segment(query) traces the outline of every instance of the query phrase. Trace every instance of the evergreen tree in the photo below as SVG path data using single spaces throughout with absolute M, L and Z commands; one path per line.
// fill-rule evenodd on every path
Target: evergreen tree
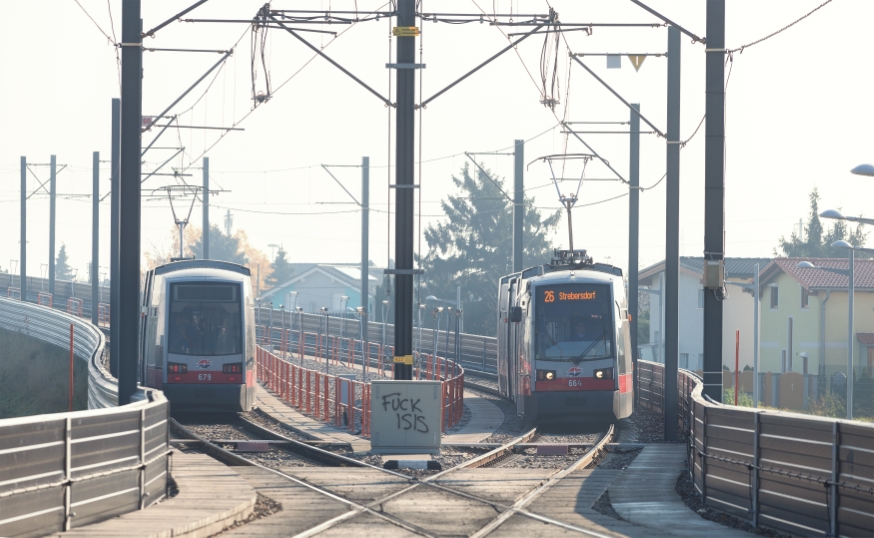
M 209 249 L 210 259 L 226 261 L 242 265 L 248 264 L 248 258 L 242 250 L 239 238 L 224 234 L 220 228 L 213 223 L 210 227 Z M 191 243 L 191 250 L 197 259 L 203 259 L 203 238 L 202 234 Z
M 830 229 L 824 229 L 819 217 L 819 207 L 820 195 L 815 187 L 809 196 L 810 202 L 810 214 L 804 230 L 805 237 L 800 237 L 794 231 L 788 240 L 782 235 L 778 241 L 778 247 L 774 249 L 774 255 L 779 256 L 778 248 L 786 257 L 812 257 L 817 258 L 844 257 L 843 253 L 830 245 L 837 240 L 845 240 L 855 246 L 860 247 L 864 246 L 867 236 L 860 224 L 852 231 L 845 221 L 836 221 Z M 863 252 L 857 252 L 856 257 L 870 257 L 870 255 Z
M 69 260 L 64 242 L 62 243 L 55 263 L 55 276 L 57 280 L 72 280 L 72 271 L 69 265 Z
M 265 284 L 271 288 L 284 284 L 293 277 L 294 269 L 287 258 L 287 253 L 282 246 L 277 251 L 276 257 L 271 265 L 271 273 L 266 279 Z
M 429 250 L 419 264 L 426 270 L 421 296 L 433 295 L 448 299 L 456 297 L 456 287 L 461 285 L 466 333 L 496 335 L 497 291 L 499 279 L 512 271 L 513 204 L 502 194 L 503 182 L 500 178 L 493 181 L 482 170 L 473 175 L 466 164 L 460 178 L 453 176 L 453 182 L 460 191 L 457 196 L 450 196 L 442 202 L 442 208 L 449 220 L 427 228 L 425 237 Z M 533 199 L 525 197 L 524 260 L 527 267 L 550 261 L 552 253 L 552 245 L 546 235 L 556 229 L 562 213 L 558 211 L 544 219 L 534 206 Z

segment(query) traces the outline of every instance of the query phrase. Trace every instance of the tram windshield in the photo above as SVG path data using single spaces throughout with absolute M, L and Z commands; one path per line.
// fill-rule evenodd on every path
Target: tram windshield
M 238 284 L 187 283 L 171 285 L 171 294 L 169 324 L 170 347 L 169 352 L 174 354 L 204 356 L 231 355 L 242 353 L 242 345 L 240 288 Z
M 613 357 L 613 339 L 612 300 L 609 286 L 596 284 L 560 284 L 549 286 L 540 286 L 536 288 L 536 304 L 535 353 L 536 359 L 575 362 Z

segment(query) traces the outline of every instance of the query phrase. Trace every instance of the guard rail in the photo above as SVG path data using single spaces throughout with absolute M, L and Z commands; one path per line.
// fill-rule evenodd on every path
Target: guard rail
M 679 410 L 677 423 L 688 442 L 690 475 L 705 504 L 749 520 L 754 525 L 760 525 L 797 535 L 870 536 L 874 527 L 874 424 L 786 412 L 722 405 L 702 396 L 703 383 L 697 374 L 680 369 L 678 381 Z M 664 411 L 664 365 L 638 360 L 637 379 L 640 406 L 657 411 Z
M 44 307 L 19 301 L 0 299 L 0 327 L 22 333 L 47 343 L 65 347 L 69 347 L 69 326 L 74 326 L 74 356 L 89 363 L 89 410 L 0 420 L 0 536 L 41 535 L 82 526 L 152 505 L 166 497 L 170 462 L 168 425 L 169 404 L 160 391 L 140 388 L 129 406 L 117 407 L 115 380 L 101 366 L 106 341 L 99 330 L 78 318 Z

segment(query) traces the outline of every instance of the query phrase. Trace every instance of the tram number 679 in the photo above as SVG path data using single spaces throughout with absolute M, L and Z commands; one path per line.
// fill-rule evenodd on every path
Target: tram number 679
M 203 374 L 198 374 L 198 380 L 201 381 L 210 381 L 211 379 L 211 374 L 207 373 L 201 373 Z

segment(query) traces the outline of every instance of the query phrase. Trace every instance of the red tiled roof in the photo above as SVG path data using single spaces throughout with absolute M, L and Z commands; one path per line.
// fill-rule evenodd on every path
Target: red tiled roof
M 819 269 L 824 268 L 841 269 L 846 270 L 849 266 L 847 258 L 776 258 L 762 270 L 760 284 L 764 285 L 780 271 L 785 272 L 801 284 L 806 289 L 824 288 L 837 289 L 848 287 L 848 276 Z M 856 259 L 854 266 L 854 289 L 874 289 L 874 259 Z M 799 268 L 797 264 L 803 261 L 807 261 L 813 264 L 817 268 Z

